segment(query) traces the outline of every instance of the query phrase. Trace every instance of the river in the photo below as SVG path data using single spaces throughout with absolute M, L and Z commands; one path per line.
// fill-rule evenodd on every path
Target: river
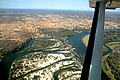
M 82 41 L 82 39 L 84 36 L 89 34 L 89 32 L 82 32 L 74 36 L 68 38 L 69 43 L 71 44 L 74 49 L 75 47 L 75 52 L 79 55 L 85 56 L 86 51 L 86 47 Z

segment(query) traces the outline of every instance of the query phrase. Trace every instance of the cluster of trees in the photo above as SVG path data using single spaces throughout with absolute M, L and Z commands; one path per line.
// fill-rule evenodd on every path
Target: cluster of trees
M 118 80 L 120 80 L 120 53 L 116 52 L 114 52 L 110 53 L 110 54 L 106 59 L 106 61 L 110 69 L 112 74 L 113 74 L 115 79 Z
M 104 35 L 104 42 L 108 42 L 106 43 L 110 42 L 120 40 L 120 36 L 119 38 L 120 32 L 111 31 L 109 32 L 105 32 Z
M 41 53 L 39 54 L 29 54 L 25 56 L 19 58 L 15 60 L 13 64 L 12 63 L 9 75 L 10 80 L 19 80 L 20 77 L 20 80 L 27 80 L 23 77 L 21 77 L 22 75 L 26 76 L 24 74 L 28 74 L 27 73 L 30 74 L 30 73 L 33 69 L 37 69 L 35 67 L 37 66 L 35 64 L 40 61 L 44 61 L 42 62 L 47 61 L 46 57 L 48 57 L 48 54 L 46 53 Z M 33 79 L 36 78 L 38 78 L 38 76 L 34 76 Z M 28 77 L 30 75 L 27 75 L 27 76 Z M 33 64 L 28 64 L 31 63 Z
M 47 29 L 43 29 L 41 30 L 43 34 L 47 34 L 52 37 L 60 38 L 64 38 L 72 36 L 78 33 L 74 30 L 72 29 L 60 28 L 48 29 L 50 28 Z
M 7 51 L 7 52 L 3 50 L 0 52 L 4 54 L 0 55 L 4 57 L 3 58 L 12 54 L 18 51 L 23 49 L 24 47 L 28 45 L 28 44 L 32 38 L 31 38 L 27 40 L 19 45 L 18 45 L 14 48 L 10 50 Z
M 71 30 L 62 28 L 55 31 L 52 31 L 49 35 L 53 37 L 54 36 L 60 38 L 64 38 L 72 36 L 78 33 Z
M 58 41 L 48 40 L 37 40 L 31 45 L 33 46 L 30 46 L 22 50 L 22 52 L 25 52 L 33 50 L 38 50 L 47 49 L 56 44 L 57 42 Z
M 120 80 L 120 54 L 118 50 L 120 49 L 115 50 L 117 48 L 114 46 L 119 46 L 119 43 L 118 41 L 120 41 L 120 36 L 119 38 L 120 32 L 118 31 L 114 31 L 110 30 L 112 31 L 104 32 L 104 43 L 106 44 L 107 42 L 107 46 L 108 46 L 113 49 L 114 49 L 114 51 L 114 52 L 109 53 L 109 55 L 106 59 L 105 57 L 105 61 L 103 61 L 103 65 L 105 70 L 105 72 L 110 79 L 115 80 Z M 107 51 L 107 47 L 106 50 L 104 47 L 103 50 L 104 51 L 106 52 Z M 118 43 L 114 43 L 117 42 L 118 42 Z

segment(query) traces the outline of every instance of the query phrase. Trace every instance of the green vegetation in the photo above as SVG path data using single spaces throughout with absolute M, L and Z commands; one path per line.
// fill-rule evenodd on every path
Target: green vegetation
M 78 32 L 75 31 L 71 29 L 72 30 L 63 28 L 59 28 L 57 29 L 48 29 L 41 31 L 45 34 L 47 34 L 52 37 L 59 38 L 63 38 L 70 37 L 78 33 Z
M 103 55 L 105 55 L 108 51 L 109 53 L 108 47 L 107 49 L 104 45 L 102 51 L 103 49 Z
M 120 36 L 119 38 L 120 32 L 112 31 L 108 32 L 105 32 L 104 35 L 104 42 L 106 43 L 114 41 L 120 41 Z
M 120 42 L 112 42 L 105 44 L 110 47 L 112 49 L 113 49 L 120 45 Z
M 53 76 L 54 80 L 59 80 L 58 76 L 61 75 L 63 77 L 65 77 L 65 73 L 63 76 L 62 73 L 62 72 L 66 72 L 71 71 L 75 72 L 76 71 L 80 71 L 79 67 L 74 65 L 75 66 L 72 66 L 58 70 L 59 71 L 54 72 Z M 66 74 L 68 78 L 70 78 L 70 74 L 68 75 Z M 77 79 L 77 78 L 76 77 L 76 79 Z
M 46 58 L 48 55 L 47 53 L 40 53 L 40 54 L 29 54 L 19 58 L 14 61 L 14 63 L 12 65 L 11 69 L 10 69 L 10 73 L 9 72 L 10 80 L 18 80 L 18 79 L 13 79 L 19 76 L 15 76 L 18 75 L 17 73 L 19 73 L 20 75 L 24 75 L 26 73 L 27 74 L 28 71 L 32 72 L 30 70 L 33 70 L 36 67 L 36 65 L 32 64 L 28 66 L 28 65 L 25 65 L 25 64 L 29 64 L 29 62 L 36 63 L 37 61 L 43 61 L 43 62 L 47 60 Z M 20 79 L 19 80 L 24 80 L 24 78 L 23 77 L 20 77 Z M 38 78 L 35 75 L 34 78 Z M 23 71 L 23 67 L 25 71 Z M 38 59 L 37 61 L 35 59 Z M 41 70 L 43 70 L 41 69 Z M 24 65 L 25 65 L 25 66 Z
M 120 76 L 120 67 L 119 69 L 120 63 L 120 53 L 116 52 L 111 52 L 113 53 L 109 53 L 109 54 L 104 56 L 103 59 L 102 68 L 104 72 L 105 73 L 106 73 L 108 77 L 112 80 L 119 80 L 120 78 L 119 74 Z M 113 49 L 117 48 L 115 47 L 119 45 L 117 44 L 116 44 L 113 42 L 111 42 L 109 46 L 110 47 Z
M 2 52 L 2 55 L 1 55 L 3 58 L 12 54 L 13 54 L 18 51 L 22 49 L 27 45 L 28 45 L 29 41 L 30 43 L 31 38 L 27 40 L 21 44 L 10 50 L 6 52 L 7 51 L 0 51 L 1 54 Z
M 63 37 L 63 38 L 72 36 L 76 34 L 76 32 L 71 31 L 73 30 L 62 29 L 51 33 L 50 35 L 53 36 L 53 35 Z
M 103 46 L 103 52 L 105 56 L 103 56 L 103 60 L 102 67 L 104 73 L 108 75 L 107 76 L 111 79 L 109 80 L 120 80 L 120 53 L 116 52 L 112 52 L 112 53 L 106 55 L 107 52 L 108 54 L 109 50 L 107 47 Z M 104 44 L 110 48 L 111 49 L 115 51 L 115 50 L 120 44 L 119 40 L 120 42 L 120 36 L 119 38 L 120 33 L 118 32 L 113 31 L 109 32 L 105 32 L 104 37 Z M 89 35 L 85 35 L 87 36 L 84 36 L 82 40 L 85 45 L 87 46 L 89 37 Z
M 107 75 L 110 79 L 111 80 L 115 80 L 114 76 L 115 75 L 111 73 L 111 70 L 106 61 L 106 57 L 104 57 L 103 60 L 102 67 L 103 73 L 107 74 Z
M 111 80 L 120 80 L 120 53 L 116 52 L 113 52 L 109 54 L 109 55 L 103 63 L 103 68 L 106 74 L 108 75 Z
M 41 64 L 48 61 L 49 59 L 47 57 L 55 58 L 55 59 L 58 57 L 50 56 L 46 53 L 41 53 L 39 54 L 30 54 L 17 59 L 16 59 L 12 65 L 10 72 L 10 79 L 15 80 L 19 80 L 17 79 L 21 80 L 19 79 L 24 79 L 25 76 L 28 76 L 33 73 L 46 69 L 48 70 L 47 67 L 48 69 L 49 67 L 49 71 L 52 67 L 56 67 L 58 63 L 59 64 L 62 62 L 69 61 L 73 61 L 73 57 L 59 60 L 59 59 L 54 62 L 43 67 L 37 67 L 37 65 L 34 65 L 39 62 L 41 62 L 38 64 L 42 63 Z M 78 66 L 74 63 L 73 64 L 69 64 L 68 67 L 70 68 L 71 72 L 72 70 L 71 69 L 75 69 L 74 68 L 78 69 Z M 63 66 L 63 69 L 69 69 L 67 68 L 66 67 L 67 67 L 67 65 L 64 66 L 63 64 L 64 68 Z M 40 77 L 38 75 L 33 77 L 34 79 Z M 45 74 L 44 70 L 43 73 L 40 74 Z M 76 67 L 74 66 L 76 65 Z M 33 64 L 30 64 L 31 63 Z
M 103 59 L 102 68 L 105 74 L 106 72 L 107 76 L 111 79 L 109 80 L 120 80 L 120 67 L 119 69 L 120 63 L 120 53 L 115 50 L 117 46 L 118 47 L 120 44 L 119 40 L 120 42 L 120 36 L 119 38 L 120 32 L 110 31 L 112 32 L 105 32 L 104 39 L 104 41 L 106 45 L 107 46 L 113 50 L 114 51 L 116 52 L 109 53 L 109 54 L 104 56 Z
M 49 49 L 57 43 L 57 41 L 53 40 L 35 40 L 33 44 L 32 45 L 32 46 L 26 48 L 21 51 L 24 52 L 34 50 L 38 50 Z
M 40 76 L 38 75 L 37 77 L 35 74 L 32 80 L 39 80 Z

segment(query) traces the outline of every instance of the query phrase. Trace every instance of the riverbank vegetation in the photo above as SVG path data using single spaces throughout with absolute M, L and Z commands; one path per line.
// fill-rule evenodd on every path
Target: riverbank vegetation
M 120 53 L 116 52 L 113 52 L 109 54 L 108 57 L 105 58 L 103 62 L 103 70 L 108 76 L 111 80 L 120 80 Z
M 112 52 L 108 54 L 103 57 L 102 70 L 103 68 L 104 73 L 108 74 L 107 75 L 110 79 L 111 80 L 120 80 L 120 36 L 119 38 L 120 32 L 118 31 L 111 31 L 109 32 L 105 32 L 104 37 L 104 41 L 107 47 L 108 46 L 111 50 L 112 48 Z
M 1 55 L 2 53 L 1 58 L 3 59 L 5 57 L 15 53 L 16 52 L 22 49 L 27 45 L 28 45 L 29 41 L 30 43 L 31 38 L 29 39 L 24 42 L 23 42 L 20 44 L 9 50 L 8 51 L 0 50 Z
M 120 41 L 120 37 L 118 36 L 120 36 L 120 32 L 118 31 L 110 31 L 108 32 L 104 32 L 104 42 L 106 43 L 116 41 Z
M 112 49 L 113 49 L 120 45 L 120 42 L 112 42 L 105 44 L 110 47 Z
M 55 38 L 66 38 L 74 35 L 78 33 L 77 31 L 76 33 L 76 31 L 72 29 L 60 28 L 57 28 L 53 29 L 43 29 L 41 30 L 43 34 L 47 34 L 47 35 L 52 37 Z
M 119 80 L 120 78 L 119 74 L 120 76 L 120 66 L 119 68 L 120 64 L 120 49 L 119 42 L 109 42 L 111 43 L 107 43 L 107 47 L 108 46 L 114 51 L 108 54 L 103 57 L 103 61 L 102 66 L 103 70 L 111 80 Z
M 45 39 L 43 40 L 37 39 L 39 40 L 34 40 L 33 44 L 32 45 L 27 47 L 20 52 L 24 52 L 36 50 L 42 50 L 49 49 L 56 46 L 57 45 L 57 41 L 55 40 L 49 40 Z
M 119 80 L 120 78 L 120 50 L 119 52 L 120 48 L 120 44 L 119 40 L 120 42 L 120 37 L 119 36 L 120 32 L 116 32 L 112 31 L 110 32 L 105 32 L 104 37 L 104 45 L 106 46 L 103 46 L 103 53 L 104 57 L 103 55 L 103 61 L 102 65 L 103 73 L 107 74 L 108 77 L 112 80 Z M 85 45 L 87 46 L 89 37 L 89 35 L 85 35 L 87 36 L 84 36 L 82 40 Z M 110 49 L 114 52 L 109 53 L 109 49 Z

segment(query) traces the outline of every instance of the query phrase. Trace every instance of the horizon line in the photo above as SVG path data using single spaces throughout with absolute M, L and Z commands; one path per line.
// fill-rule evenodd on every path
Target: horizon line
M 95 11 L 93 10 L 85 10 L 73 9 L 50 9 L 44 8 L 46 9 L 40 8 L 42 9 L 38 8 L 0 8 L 1 9 L 20 9 L 27 10 L 25 9 L 31 10 L 29 9 L 38 10 L 64 10 L 68 11 L 66 10 L 71 11 Z
M 19 9 L 24 10 L 53 10 L 66 11 L 85 11 L 88 12 L 86 11 L 92 12 L 95 10 L 93 8 L 89 10 L 84 10 L 72 9 L 49 9 L 45 8 L 47 9 L 40 8 L 42 9 L 38 8 L 0 8 L 0 10 L 5 9 L 12 9 L 10 10 L 14 9 L 18 9 L 19 11 Z M 106 12 L 118 12 L 119 14 L 120 11 L 118 11 L 106 9 Z

